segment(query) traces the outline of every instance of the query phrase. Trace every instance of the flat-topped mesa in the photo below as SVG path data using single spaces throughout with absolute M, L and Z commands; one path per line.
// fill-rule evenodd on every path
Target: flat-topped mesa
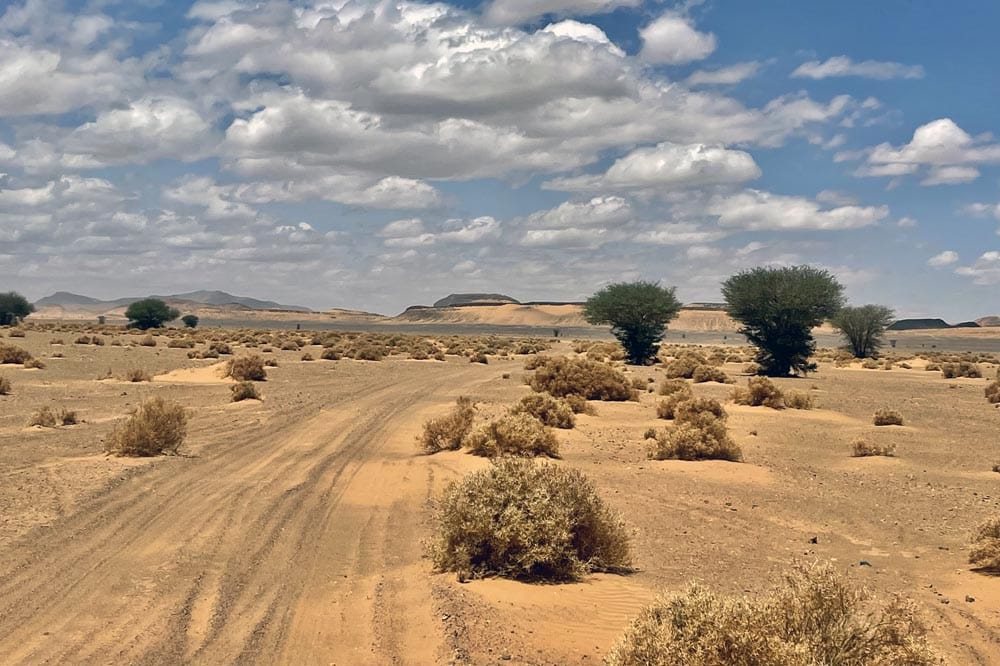
M 521 304 L 517 300 L 502 294 L 476 293 L 461 293 L 459 294 L 451 294 L 437 301 L 433 304 L 433 308 L 459 307 L 468 306 L 490 306 L 510 304 Z

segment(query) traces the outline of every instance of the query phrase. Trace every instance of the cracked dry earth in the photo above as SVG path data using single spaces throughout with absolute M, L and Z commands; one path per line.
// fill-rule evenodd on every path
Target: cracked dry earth
M 580 417 L 576 430 L 559 432 L 564 464 L 581 467 L 632 529 L 637 572 L 629 576 L 598 575 L 570 585 L 531 585 L 498 579 L 459 583 L 453 575 L 434 574 L 423 550 L 431 531 L 431 501 L 447 482 L 488 463 L 460 452 L 418 456 L 413 440 L 425 419 L 446 411 L 458 395 L 474 397 L 484 413 L 500 411 L 529 390 L 520 382 L 522 359 L 473 364 L 466 361 L 300 362 L 298 352 L 273 352 L 279 363 L 262 386 L 263 402 L 229 403 L 229 387 L 179 350 L 64 347 L 65 359 L 51 358 L 46 336 L 31 334 L 21 344 L 48 363 L 45 371 L 0 368 L 14 383 L 13 395 L 0 397 L 0 664 L 598 664 L 634 614 L 660 591 L 678 590 L 697 578 L 724 592 L 753 592 L 773 585 L 795 559 L 832 559 L 854 581 L 914 598 L 927 622 L 935 648 L 952 664 L 1000 664 L 1000 579 L 973 572 L 966 563 L 966 536 L 976 523 L 1000 510 L 1000 475 L 989 470 L 1000 458 L 1000 411 L 984 403 L 981 380 L 946 380 L 922 370 L 866 371 L 823 367 L 816 376 L 786 384 L 815 394 L 821 408 L 802 412 L 728 406 L 730 430 L 746 456 L 745 463 L 646 461 L 642 433 L 657 421 L 654 394 L 626 404 L 596 403 L 597 415 Z M 115 420 L 151 393 L 180 401 L 192 410 L 184 455 L 136 461 L 105 457 L 99 444 Z M 24 428 L 31 411 L 45 404 L 77 408 L 84 424 L 54 429 Z M 860 434 L 897 443 L 896 459 L 849 458 L 849 441 Z M 163 378 L 143 385 L 94 378 L 106 366 L 118 371 L 138 364 Z M 906 426 L 874 429 L 869 416 L 880 405 L 903 411 Z M 705 383 L 695 393 L 725 399 L 731 387 Z M 660 369 L 632 368 L 634 377 L 663 378 Z

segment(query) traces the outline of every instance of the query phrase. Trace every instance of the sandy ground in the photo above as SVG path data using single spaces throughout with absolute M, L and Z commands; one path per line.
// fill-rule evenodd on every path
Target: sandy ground
M 696 578 L 726 592 L 754 591 L 775 584 L 793 560 L 832 559 L 853 579 L 884 591 L 903 592 L 919 603 L 937 649 L 953 664 L 1000 664 L 1000 579 L 972 572 L 966 562 L 966 536 L 977 523 L 1000 510 L 1000 475 L 990 469 L 1000 458 L 1000 411 L 983 400 L 984 380 L 947 380 L 921 369 L 891 371 L 823 368 L 811 377 L 781 383 L 816 395 L 820 409 L 803 411 L 728 406 L 730 430 L 745 452 L 745 463 L 647 461 L 641 433 L 655 425 L 655 396 L 646 394 L 639 403 L 596 403 L 596 416 L 582 416 L 573 431 L 559 431 L 564 464 L 582 468 L 631 527 L 638 571 L 629 576 L 599 575 L 571 585 L 536 585 L 501 580 L 457 581 L 453 575 L 433 574 L 422 544 L 431 535 L 430 504 L 447 482 L 488 463 L 463 453 L 417 456 L 413 440 L 425 418 L 445 411 L 458 395 L 471 395 L 487 412 L 501 409 L 525 394 L 521 358 L 474 365 L 466 361 L 300 362 L 300 352 L 276 352 L 261 402 L 229 403 L 229 389 L 209 361 L 190 361 L 183 349 L 49 345 L 49 334 L 29 333 L 28 338 L 3 341 L 24 346 L 48 364 L 43 371 L 0 366 L 15 388 L 0 404 L 0 663 L 519 664 L 597 664 L 634 614 L 660 590 L 678 590 Z M 153 393 L 181 401 L 191 409 L 190 435 L 181 455 L 136 461 L 105 457 L 100 444 L 115 420 Z M 25 428 L 31 412 L 43 405 L 76 409 L 85 423 L 53 429 Z M 849 442 L 858 435 L 898 445 L 896 458 L 850 458 Z M 907 420 L 903 427 L 874 428 L 870 414 L 882 405 L 899 409 Z M 158 380 L 135 384 L 97 376 L 120 376 L 131 367 L 147 368 Z M 704 383 L 695 392 L 725 399 L 732 387 Z M 661 379 L 660 369 L 634 368 L 635 377 Z

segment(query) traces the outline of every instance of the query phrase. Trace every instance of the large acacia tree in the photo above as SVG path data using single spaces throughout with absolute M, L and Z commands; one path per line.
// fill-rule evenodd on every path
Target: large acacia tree
M 853 355 L 858 358 L 865 358 L 875 356 L 884 342 L 885 329 L 894 321 L 895 315 L 892 309 L 882 305 L 867 304 L 869 305 L 844 307 L 832 318 L 832 324 L 841 331 Z
M 0 325 L 11 325 L 16 324 L 17 320 L 25 317 L 35 311 L 34 305 L 29 302 L 25 297 L 15 291 L 11 291 L 6 293 L 0 293 Z
M 655 358 L 668 322 L 677 316 L 681 305 L 675 295 L 675 289 L 662 287 L 657 283 L 645 281 L 611 284 L 596 293 L 587 300 L 584 307 L 584 317 L 589 323 L 610 325 L 613 334 L 623 346 L 629 363 L 644 364 Z
M 777 268 L 759 267 L 744 271 L 731 277 L 723 283 L 722 290 L 728 314 L 742 324 L 741 333 L 758 348 L 757 362 L 761 367 L 761 373 L 773 376 L 785 376 L 815 369 L 815 364 L 808 361 L 816 346 L 810 330 L 836 314 L 844 304 L 843 287 L 829 271 L 803 265 Z
M 168 306 L 164 301 L 154 298 L 148 298 L 134 302 L 128 306 L 125 315 L 129 321 L 129 326 L 143 330 L 162 327 L 167 322 L 176 319 L 180 316 L 180 312 Z

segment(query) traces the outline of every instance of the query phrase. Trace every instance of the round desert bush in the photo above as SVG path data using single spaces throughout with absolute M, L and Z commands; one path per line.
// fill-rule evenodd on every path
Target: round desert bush
M 252 355 L 234 358 L 228 361 L 226 367 L 226 376 L 231 377 L 238 381 L 264 381 L 266 378 L 266 372 L 263 359 L 259 355 L 253 354 Z
M 544 425 L 555 428 L 570 429 L 575 426 L 575 418 L 574 411 L 568 403 L 564 400 L 557 399 L 545 393 L 534 393 L 525 396 L 509 411 L 513 414 L 527 414 L 537 419 Z
M 1000 571 L 1000 517 L 994 517 L 979 525 L 972 535 L 970 547 L 969 562 L 977 568 L 993 571 Z
M 578 470 L 550 464 L 536 464 L 527 459 L 498 459 L 488 468 L 469 475 L 448 487 L 436 510 L 437 534 L 431 551 L 436 569 L 478 577 L 495 575 L 519 579 L 569 580 L 594 571 L 622 570 L 630 565 L 628 537 L 621 519 L 603 504 L 591 482 Z
M 790 391 L 784 394 L 783 399 L 784 404 L 787 408 L 805 410 L 813 409 L 815 405 L 815 401 L 812 395 L 808 393 L 795 391 Z
M 0 374 L 0 395 L 9 395 L 12 390 L 12 384 L 8 378 Z
M 231 390 L 232 394 L 231 399 L 232 402 L 237 402 L 249 399 L 260 400 L 260 394 L 255 384 L 249 381 L 241 381 L 231 386 Z
M 984 391 L 987 401 L 991 404 L 996 404 L 1000 403 L 1000 380 L 994 381 L 987 386 Z
M 864 457 L 877 456 L 894 457 L 896 448 L 894 444 L 879 445 L 871 442 L 863 438 L 856 438 L 851 445 L 851 453 L 852 457 Z
M 181 405 L 175 402 L 169 402 L 159 397 L 154 397 L 141 405 L 131 416 L 117 424 L 105 441 L 105 451 L 123 456 L 151 456 L 166 453 L 176 453 L 186 436 L 187 424 L 187 413 Z
M 745 389 L 739 388 L 735 389 L 732 396 L 735 403 L 750 406 L 765 406 L 775 409 L 781 409 L 785 406 L 782 392 L 771 380 L 763 376 L 756 376 L 748 379 L 748 384 Z
M 125 375 L 126 382 L 127 381 L 135 383 L 152 381 L 151 375 L 145 370 L 141 368 L 134 368 L 128 370 Z
M 692 399 L 694 395 L 689 385 L 684 383 L 683 388 L 672 393 L 658 403 L 656 408 L 658 418 L 667 419 L 671 419 L 675 418 L 677 407 L 682 403 Z
M 558 441 L 554 434 L 537 419 L 527 414 L 508 414 L 492 420 L 480 426 L 467 437 L 465 443 L 473 454 L 488 457 L 509 456 L 530 457 L 539 456 L 558 457 Z
M 682 379 L 665 379 L 660 385 L 658 391 L 659 395 L 668 396 L 680 391 L 684 391 L 690 393 L 690 385 Z
M 429 454 L 444 450 L 457 450 L 461 448 L 473 425 L 475 417 L 475 405 L 469 398 L 459 397 L 454 408 L 446 415 L 426 421 L 422 433 L 417 439 L 422 450 Z
M 725 410 L 719 401 L 708 397 L 692 397 L 677 404 L 674 410 L 674 417 L 677 422 L 693 422 L 697 420 L 700 414 L 709 414 L 723 422 L 727 417 Z
M 596 413 L 593 407 L 588 402 L 586 398 L 577 394 L 571 394 L 562 398 L 575 414 L 587 414 L 592 415 Z
M 54 411 L 49 406 L 44 406 L 34 413 L 29 421 L 29 426 L 37 426 L 41 427 L 52 428 L 57 425 L 57 417 Z
M 685 352 L 680 356 L 670 361 L 665 367 L 665 371 L 667 378 L 674 379 L 688 379 L 692 378 L 697 369 L 702 366 L 707 365 L 707 359 L 699 354 L 692 352 Z
M 634 399 L 636 394 L 623 374 L 606 364 L 579 358 L 558 358 L 546 358 L 544 362 L 540 363 L 528 382 L 532 389 L 539 392 L 546 392 L 556 397 L 563 397 L 575 394 L 590 400 L 623 401 Z
M 32 355 L 22 348 L 4 343 L 0 343 L 0 364 L 25 364 L 32 360 Z
M 758 598 L 720 596 L 696 583 L 684 593 L 664 597 L 642 611 L 606 659 L 607 666 L 808 666 L 836 664 L 846 666 L 922 666 L 940 663 L 929 647 L 925 630 L 912 603 L 894 595 L 885 601 L 866 588 L 854 588 L 831 565 L 798 565 L 786 577 L 785 584 Z
M 944 363 L 940 366 L 943 378 L 959 378 L 963 377 L 972 378 L 981 378 L 982 374 L 980 368 L 974 363 L 963 361 L 953 363 Z
M 673 459 L 684 460 L 698 460 L 717 459 L 737 462 L 742 460 L 742 453 L 739 447 L 729 436 L 723 421 L 708 412 L 701 412 L 663 432 L 657 433 L 655 442 L 649 454 L 650 458 L 661 460 Z
M 715 366 L 707 365 L 700 365 L 693 371 L 692 378 L 695 383 L 715 382 L 720 383 L 732 383 L 730 379 L 722 369 Z
M 903 417 L 898 411 L 886 408 L 880 408 L 873 414 L 873 422 L 875 426 L 903 425 Z

